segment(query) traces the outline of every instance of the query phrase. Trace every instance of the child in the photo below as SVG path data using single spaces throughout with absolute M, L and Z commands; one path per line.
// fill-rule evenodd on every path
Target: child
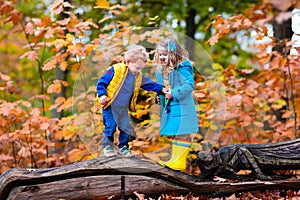
M 118 125 L 119 134 L 118 154 L 122 156 L 132 156 L 128 143 L 130 134 L 132 130 L 128 113 L 129 106 L 133 108 L 139 88 L 150 91 L 161 93 L 164 86 L 155 82 L 146 76 L 142 75 L 141 70 L 146 66 L 148 58 L 148 54 L 143 46 L 135 45 L 130 45 L 124 54 L 125 62 L 116 64 L 110 67 L 102 77 L 98 80 L 96 88 L 97 88 L 97 93 L 102 107 L 102 113 L 104 128 L 104 138 L 102 144 L 102 154 L 105 156 L 109 156 L 116 155 L 113 148 L 114 134 Z
M 161 161 L 159 163 L 165 166 L 167 166 L 175 170 L 185 171 L 186 167 L 186 159 L 191 145 L 191 141 L 194 133 L 198 132 L 198 122 L 194 100 L 192 94 L 194 88 L 193 67 L 188 58 L 188 52 L 182 48 L 176 39 L 172 37 L 162 40 L 157 46 L 154 61 L 159 66 L 156 71 L 156 76 L 157 82 L 162 84 L 165 86 L 164 95 L 158 95 L 157 101 L 160 103 L 160 136 L 169 136 L 173 138 L 172 143 L 172 155 L 169 161 L 165 162 Z

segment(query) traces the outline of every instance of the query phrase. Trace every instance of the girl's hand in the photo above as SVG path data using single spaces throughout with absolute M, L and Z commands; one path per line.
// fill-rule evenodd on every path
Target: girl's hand
M 169 89 L 165 88 L 168 90 L 163 91 L 165 95 L 166 98 L 168 99 L 172 99 L 173 97 L 171 92 L 171 88 L 167 88 Z

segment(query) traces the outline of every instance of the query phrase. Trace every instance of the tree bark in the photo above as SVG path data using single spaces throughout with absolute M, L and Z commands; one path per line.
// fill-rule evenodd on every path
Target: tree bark
M 222 182 L 224 183 L 207 180 L 202 180 L 198 177 L 174 171 L 147 160 L 136 158 L 125 158 L 113 157 L 107 158 L 101 157 L 87 161 L 75 163 L 56 168 L 40 169 L 33 171 L 22 169 L 12 169 L 4 173 L 0 177 L 0 200 L 12 199 L 19 200 L 58 199 L 105 199 L 112 197 L 119 199 L 122 194 L 121 189 L 121 177 L 125 178 L 124 187 L 124 195 L 128 197 L 134 195 L 134 192 L 151 196 L 156 197 L 164 193 L 176 192 L 180 194 L 187 194 L 191 192 L 197 195 L 203 195 L 203 197 L 221 197 L 228 196 L 236 192 L 256 190 L 279 189 L 300 189 L 300 180 L 287 180 L 263 182 L 262 181 L 242 182 Z
M 59 68 L 59 66 L 56 66 L 55 71 L 55 80 L 67 81 L 66 80 L 67 72 L 65 69 L 64 71 Z M 61 85 L 61 89 L 59 93 L 53 93 L 52 102 L 52 104 L 55 104 L 56 99 L 60 98 L 58 97 L 64 97 L 65 99 L 65 93 L 66 87 L 63 85 Z M 59 112 L 57 107 L 52 110 L 51 117 L 52 118 L 56 118 L 61 119 L 63 114 L 60 110 Z M 69 7 L 64 7 L 64 9 L 62 12 L 59 16 L 59 20 L 63 20 L 69 17 L 69 14 L 66 14 L 70 11 Z M 66 47 L 64 47 L 60 49 L 60 53 L 62 53 L 62 54 L 66 51 Z M 64 0 L 64 2 L 72 3 L 71 2 L 71 0 Z M 66 30 L 64 34 L 65 35 L 67 35 L 68 31 Z

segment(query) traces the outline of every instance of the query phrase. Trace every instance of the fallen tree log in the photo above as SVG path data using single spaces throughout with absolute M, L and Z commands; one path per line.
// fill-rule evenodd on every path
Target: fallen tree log
M 201 177 L 204 178 L 211 179 L 215 176 L 219 176 L 224 178 L 236 180 L 247 180 L 249 181 L 258 179 L 261 180 L 267 180 L 286 179 L 290 177 L 285 174 L 276 173 L 276 170 L 300 170 L 300 137 L 295 139 L 276 143 L 258 144 L 235 144 L 222 147 L 215 153 L 204 151 L 197 152 L 197 163 L 201 171 Z M 250 170 L 251 174 L 243 175 L 236 174 L 241 170 Z
M 17 200 L 20 199 L 24 200 L 47 199 L 106 199 L 109 197 L 114 197 L 118 199 L 123 195 L 132 195 L 136 192 L 148 195 L 156 195 L 173 192 L 182 193 L 192 193 L 209 197 L 217 197 L 229 195 L 237 192 L 258 190 L 281 189 L 300 189 L 300 180 L 255 181 L 230 183 L 226 182 L 221 183 L 210 180 L 203 180 L 198 177 L 174 171 L 147 160 L 137 158 L 101 157 L 95 159 L 71 164 L 56 168 L 40 169 L 34 171 L 23 169 L 12 169 L 7 171 L 0 176 L 0 200 L 13 199 Z

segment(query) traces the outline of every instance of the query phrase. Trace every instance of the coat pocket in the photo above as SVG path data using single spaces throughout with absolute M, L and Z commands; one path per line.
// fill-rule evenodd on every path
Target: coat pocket
M 170 111 L 170 116 L 173 117 L 179 117 L 186 116 L 188 114 L 188 110 L 185 108 L 187 108 L 185 104 L 181 104 L 174 102 L 175 103 L 170 103 L 170 106 L 169 104 L 168 108 Z

